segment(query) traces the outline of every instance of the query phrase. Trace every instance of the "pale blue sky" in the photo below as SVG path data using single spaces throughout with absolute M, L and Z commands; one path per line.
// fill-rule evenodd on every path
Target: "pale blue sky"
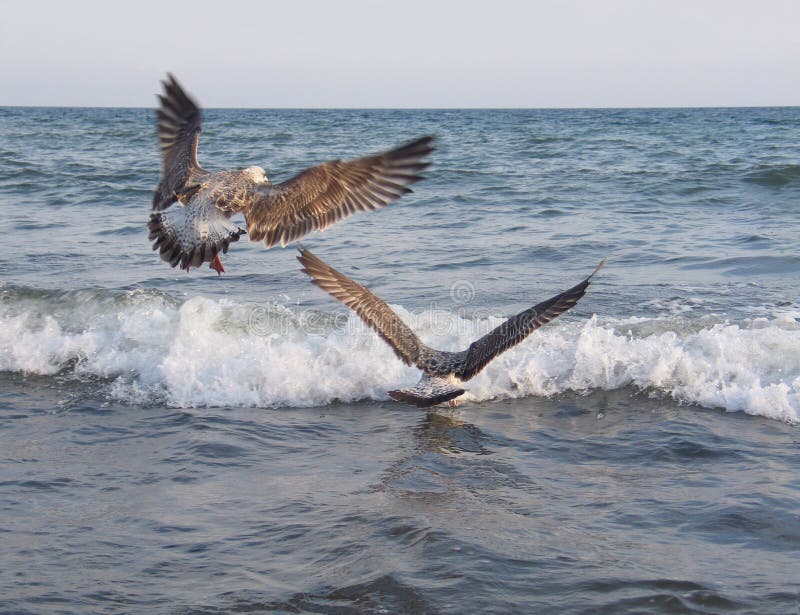
M 543 107 L 800 105 L 800 0 L 600 0 L 458 1 L 412 0 L 260 1 L 174 2 L 145 0 L 133 3 L 83 1 L 59 2 L 0 1 L 0 105 L 153 106 L 159 79 L 171 69 L 204 106 L 289 107 Z

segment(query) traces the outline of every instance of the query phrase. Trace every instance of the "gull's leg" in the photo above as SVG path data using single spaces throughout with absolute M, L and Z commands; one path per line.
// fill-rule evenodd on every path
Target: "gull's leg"
M 216 255 L 209 265 L 210 269 L 217 270 L 218 276 L 225 271 L 220 259 L 218 255 Z

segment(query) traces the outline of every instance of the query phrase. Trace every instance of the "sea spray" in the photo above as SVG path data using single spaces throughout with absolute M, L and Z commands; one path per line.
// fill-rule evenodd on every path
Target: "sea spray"
M 279 303 L 261 304 L 197 297 L 183 301 L 159 291 L 86 290 L 63 292 L 4 286 L 0 303 L 0 370 L 50 376 L 58 374 L 89 381 L 102 379 L 106 394 L 119 401 L 161 403 L 173 406 L 312 406 L 363 399 L 385 400 L 388 389 L 414 384 L 419 372 L 402 364 L 383 341 L 351 313 L 300 309 Z M 630 387 L 640 391 L 669 396 L 680 402 L 744 412 L 796 423 L 800 415 L 800 324 L 790 313 L 776 311 L 773 316 L 733 323 L 707 315 L 697 320 L 680 315 L 651 318 L 579 318 L 572 313 L 532 334 L 530 338 L 498 358 L 467 385 L 466 402 Z M 415 313 L 393 306 L 427 344 L 453 350 L 462 349 L 504 320 L 499 316 L 432 309 Z

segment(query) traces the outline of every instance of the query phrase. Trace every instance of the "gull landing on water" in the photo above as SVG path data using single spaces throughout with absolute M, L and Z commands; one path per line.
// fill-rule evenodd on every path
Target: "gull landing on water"
M 161 179 L 153 198 L 153 209 L 148 226 L 154 250 L 158 249 L 162 259 L 187 271 L 207 261 L 219 274 L 224 271 L 218 254 L 227 252 L 229 245 L 247 232 L 251 241 L 263 241 L 268 249 L 278 243 L 284 246 L 315 230 L 322 230 L 359 211 L 369 211 L 381 208 L 411 191 L 407 186 L 423 178 L 418 173 L 431 164 L 425 159 L 433 150 L 432 137 L 427 136 L 390 151 L 349 161 L 333 160 L 307 169 L 287 181 L 272 185 L 262 167 L 252 166 L 246 169 L 209 172 L 198 165 L 197 152 L 202 120 L 200 109 L 181 87 L 172 75 L 168 75 L 157 115 L 162 161 Z M 245 215 L 246 230 L 231 222 L 230 218 L 239 211 Z M 169 209 L 176 201 L 181 206 Z
M 535 330 L 572 308 L 584 296 L 593 277 L 605 263 L 605 258 L 588 277 L 577 285 L 514 316 L 460 352 L 441 351 L 426 346 L 389 306 L 367 289 L 333 268 L 306 249 L 301 249 L 298 259 L 303 266 L 303 272 L 312 277 L 312 282 L 349 307 L 387 343 L 405 364 L 414 365 L 424 372 L 420 380 L 413 388 L 389 391 L 391 398 L 422 408 L 429 407 L 452 400 L 466 392 L 460 386 L 461 382 L 471 379 L 496 357 L 523 340 Z

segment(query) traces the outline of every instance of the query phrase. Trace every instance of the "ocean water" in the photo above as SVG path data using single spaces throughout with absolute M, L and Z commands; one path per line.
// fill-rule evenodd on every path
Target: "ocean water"
M 461 406 L 421 411 L 390 401 L 385 391 L 415 383 L 419 372 L 401 364 L 379 338 L 300 273 L 294 248 L 270 250 L 240 240 L 223 259 L 227 272 L 171 270 L 148 245 L 146 223 L 159 168 L 152 109 L 0 108 L 0 305 L 0 612 L 321 612 L 797 612 L 800 562 L 800 108 L 633 110 L 206 110 L 199 161 L 208 169 L 261 165 L 275 182 L 323 160 L 373 153 L 430 132 L 438 137 L 432 165 L 412 194 L 376 213 L 362 214 L 302 241 L 305 246 L 385 299 L 431 346 L 458 350 L 514 313 L 577 283 L 605 256 L 609 260 L 578 306 L 496 360 L 468 385 Z

